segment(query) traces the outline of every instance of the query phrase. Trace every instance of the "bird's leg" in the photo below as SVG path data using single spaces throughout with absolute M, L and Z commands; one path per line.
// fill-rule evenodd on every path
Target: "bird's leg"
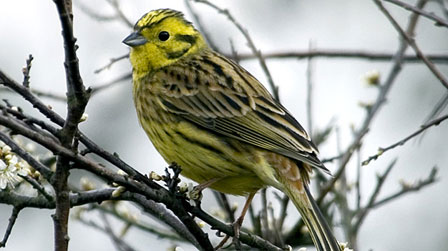
M 255 193 L 251 193 L 248 197 L 247 199 L 240 215 L 236 221 L 232 223 L 232 225 L 234 232 L 234 242 L 238 241 L 239 235 L 240 235 L 240 231 L 244 218 L 246 214 L 255 195 Z M 223 246 L 227 241 L 230 237 L 229 235 L 226 235 L 222 241 L 215 247 L 215 250 L 217 250 Z
M 255 195 L 255 193 L 251 193 L 248 197 L 242 210 L 241 214 L 238 218 L 233 224 L 234 232 L 234 238 L 238 239 L 239 238 L 240 230 L 241 227 L 245 216 Z
M 209 180 L 198 185 L 194 187 L 192 191 L 189 192 L 189 195 L 190 199 L 191 199 L 198 203 L 200 200 L 202 196 L 202 191 L 210 186 L 214 183 L 220 180 L 222 178 L 213 178 Z

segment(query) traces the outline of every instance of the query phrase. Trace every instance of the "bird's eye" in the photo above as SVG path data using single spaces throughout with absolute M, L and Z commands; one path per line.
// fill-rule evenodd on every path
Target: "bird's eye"
M 158 37 L 160 41 L 164 41 L 169 40 L 167 39 L 171 36 L 170 35 L 167 31 L 161 31 L 158 36 Z

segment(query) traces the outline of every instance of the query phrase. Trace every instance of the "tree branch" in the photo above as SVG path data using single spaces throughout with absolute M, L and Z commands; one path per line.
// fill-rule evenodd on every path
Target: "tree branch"
M 51 170 L 47 167 L 38 161 L 27 152 L 24 150 L 16 143 L 9 137 L 4 133 L 0 131 L 0 140 L 10 147 L 11 147 L 11 151 L 15 153 L 23 159 L 29 164 L 36 170 L 40 172 L 46 179 L 51 178 L 52 174 L 53 174 Z M 0 120 L 1 118 L 2 114 L 1 116 L 0 114 Z
M 380 91 L 374 104 L 368 109 L 368 113 L 361 126 L 355 133 L 355 138 L 344 153 L 339 164 L 339 168 L 335 174 L 333 179 L 323 188 L 317 202 L 320 204 L 325 196 L 332 188 L 344 171 L 346 166 L 351 158 L 353 153 L 361 144 L 362 139 L 367 132 L 373 119 L 386 100 L 386 98 L 395 80 L 402 68 L 402 64 L 405 53 L 408 46 L 405 40 L 402 40 L 394 57 L 392 66 L 388 76 L 383 85 L 381 85 Z M 413 34 L 416 26 L 419 15 L 413 13 L 410 17 L 407 32 L 409 34 Z M 420 4 L 422 5 L 425 3 L 420 0 Z
M 353 232 L 357 232 L 360 226 L 369 212 L 368 208 L 371 208 L 373 204 L 374 204 L 385 181 L 393 167 L 395 166 L 397 159 L 394 159 L 389 165 L 386 169 L 386 171 L 381 175 L 377 176 L 377 183 L 374 191 L 370 197 L 369 201 L 364 209 L 357 211 L 360 212 L 356 215 L 358 216 L 356 221 L 353 225 L 353 229 L 352 230 Z
M 396 0 L 383 0 L 391 3 L 401 7 L 405 9 L 421 15 L 433 21 L 434 21 L 436 26 L 443 26 L 448 27 L 448 22 L 432 13 L 427 12 L 422 9 L 418 8 L 404 2 Z
M 34 59 L 31 53 L 26 61 L 26 65 L 22 70 L 24 76 L 23 85 L 24 87 L 28 88 L 30 83 L 29 80 L 30 80 L 30 76 L 31 64 L 32 60 Z
M 402 146 L 403 145 L 409 140 L 420 134 L 429 128 L 433 126 L 437 126 L 438 125 L 445 120 L 448 119 L 448 115 L 445 115 L 426 124 L 421 126 L 421 128 L 410 135 L 399 141 L 389 146 L 384 148 L 380 147 L 377 154 L 371 156 L 367 159 L 362 162 L 362 165 L 367 165 L 373 160 L 377 160 L 379 156 L 383 155 L 386 152 L 398 146 Z
M 402 184 L 402 188 L 401 190 L 382 199 L 378 201 L 377 201 L 370 206 L 370 208 L 375 208 L 385 204 L 406 194 L 411 192 L 415 192 L 420 190 L 420 189 L 437 181 L 437 174 L 438 170 L 437 167 L 433 167 L 430 172 L 430 173 L 426 179 L 420 180 L 414 185 Z M 361 211 L 366 209 L 368 208 L 364 208 L 359 211 Z
M 194 207 L 191 211 L 194 215 L 200 218 L 213 227 L 211 229 L 216 229 L 228 235 L 233 236 L 233 227 L 224 223 L 223 223 L 201 210 L 200 208 Z M 283 249 L 278 247 L 267 241 L 257 236 L 241 231 L 240 234 L 240 240 L 244 243 L 250 246 L 263 250 L 282 251 Z
M 118 155 L 109 153 L 100 147 L 81 132 L 78 129 L 79 139 L 89 150 L 94 153 L 101 157 L 122 170 L 135 179 L 148 185 L 148 186 L 156 188 L 159 187 L 156 183 L 150 182 L 145 176 L 138 172 L 118 157 Z M 48 106 L 44 104 L 30 92 L 30 90 L 24 87 L 8 77 L 0 70 L 0 84 L 4 85 L 20 94 L 23 97 L 29 102 L 43 114 L 53 122 L 62 127 L 65 123 L 65 120 L 58 114 L 51 110 Z M 38 125 L 42 126 L 43 124 L 39 122 Z M 29 116 L 27 119 L 30 120 Z
M 385 9 L 380 0 L 373 0 L 378 7 L 384 14 L 387 18 L 403 39 L 407 41 L 407 42 L 415 52 L 419 58 L 421 58 L 436 78 L 442 83 L 444 87 L 448 89 L 448 81 L 432 62 L 425 56 L 417 45 L 414 39 L 406 33 L 388 11 Z
M 20 212 L 23 209 L 20 207 L 13 207 L 13 209 L 11 215 L 9 219 L 9 222 L 3 238 L 1 242 L 0 243 L 0 248 L 2 247 L 6 247 L 6 244 L 9 237 L 12 231 L 12 229 Z
M 359 59 L 375 61 L 389 61 L 396 57 L 394 53 L 357 50 L 322 49 L 315 48 L 311 51 L 308 50 L 304 51 L 296 51 L 274 52 L 264 52 L 263 55 L 265 59 L 283 59 L 292 58 L 297 59 L 320 58 L 328 58 L 351 59 Z M 427 58 L 431 60 L 440 64 L 448 64 L 448 55 L 436 54 L 427 54 Z M 407 63 L 420 63 L 421 59 L 417 56 L 413 55 L 404 55 L 402 60 Z M 238 56 L 240 60 L 247 60 L 256 59 L 256 55 L 252 54 L 244 53 L 239 53 Z M 232 57 L 232 55 L 227 55 L 228 57 Z

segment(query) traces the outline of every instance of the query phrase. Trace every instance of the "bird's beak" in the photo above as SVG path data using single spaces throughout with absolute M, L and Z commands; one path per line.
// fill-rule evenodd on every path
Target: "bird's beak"
M 146 43 L 147 41 L 147 39 L 142 35 L 138 32 L 133 32 L 122 41 L 125 44 L 131 47 L 134 47 L 142 45 Z

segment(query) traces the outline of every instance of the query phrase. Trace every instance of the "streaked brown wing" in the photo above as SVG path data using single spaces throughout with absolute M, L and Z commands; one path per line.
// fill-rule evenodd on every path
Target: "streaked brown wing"
M 214 52 L 207 51 L 200 55 L 187 60 L 155 74 L 151 81 L 153 86 L 157 86 L 158 90 L 159 103 L 168 111 L 182 116 L 187 120 L 220 134 L 275 152 L 306 163 L 329 172 L 316 156 L 317 150 L 307 134 L 301 126 L 283 106 L 277 102 L 259 82 L 245 70 L 235 63 Z

